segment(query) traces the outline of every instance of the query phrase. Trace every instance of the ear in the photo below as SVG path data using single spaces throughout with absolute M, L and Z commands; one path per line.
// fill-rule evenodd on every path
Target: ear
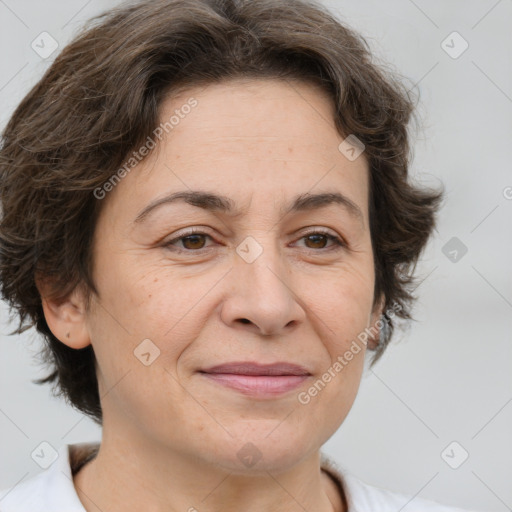
M 63 343 L 73 349 L 81 349 L 91 344 L 89 335 L 86 324 L 86 311 L 84 294 L 78 287 L 64 299 L 52 299 L 49 293 L 50 287 L 41 280 L 36 279 L 36 285 L 41 296 L 42 307 L 47 324 L 53 335 Z
M 377 302 L 375 300 L 374 306 L 369 316 L 369 331 L 376 334 L 369 337 L 367 347 L 371 350 L 376 350 L 378 346 L 379 342 L 380 330 L 380 320 L 384 310 L 385 300 L 384 295 L 381 295 Z

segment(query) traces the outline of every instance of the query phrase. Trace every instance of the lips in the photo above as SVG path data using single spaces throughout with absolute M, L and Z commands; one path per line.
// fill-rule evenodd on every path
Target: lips
M 281 395 L 285 395 L 303 384 L 311 375 L 306 369 L 299 365 L 283 362 L 268 364 L 261 364 L 253 362 L 232 362 L 207 368 L 198 372 L 209 381 L 255 399 L 276 399 Z
M 291 363 L 283 362 L 279 362 L 271 364 L 262 364 L 254 362 L 232 362 L 214 366 L 200 371 L 201 373 L 214 374 L 228 374 L 237 375 L 260 376 L 299 376 L 310 375 L 310 373 L 302 366 Z

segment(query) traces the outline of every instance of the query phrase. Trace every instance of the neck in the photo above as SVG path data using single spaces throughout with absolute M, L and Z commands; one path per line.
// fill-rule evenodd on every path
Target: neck
M 337 485 L 320 467 L 320 453 L 316 452 L 304 458 L 292 467 L 241 473 L 229 472 L 210 462 L 167 447 L 157 446 L 144 439 L 126 437 L 122 435 L 111 436 L 104 424 L 102 443 L 96 457 L 82 468 L 74 477 L 74 483 L 78 496 L 87 512 L 103 510 L 128 512 L 132 510 L 211 512 L 218 510 L 252 512 L 264 510 L 283 512 L 310 510 L 321 512 L 346 512 Z

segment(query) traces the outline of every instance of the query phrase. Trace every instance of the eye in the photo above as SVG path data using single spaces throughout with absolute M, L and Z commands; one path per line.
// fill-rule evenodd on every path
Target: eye
M 345 242 L 339 237 L 325 230 L 317 229 L 305 234 L 299 239 L 313 245 L 305 246 L 309 249 L 318 250 L 330 250 L 346 246 Z M 333 242 L 333 245 L 326 247 L 327 242 Z
M 195 229 L 192 229 L 170 240 L 163 246 L 177 252 L 198 252 L 209 247 L 206 244 L 206 239 L 212 240 L 212 237 L 206 233 Z M 325 230 L 319 229 L 315 229 L 302 236 L 299 240 L 304 240 L 306 244 L 312 244 L 305 247 L 314 251 L 329 250 L 333 250 L 346 246 L 345 242 L 339 237 Z M 331 241 L 331 245 L 326 245 Z
M 179 252 L 190 252 L 199 251 L 205 248 L 205 238 L 213 239 L 210 235 L 197 230 L 191 230 L 165 243 L 164 246 L 172 250 L 175 250 Z M 176 247 L 177 242 L 183 245 L 180 247 Z

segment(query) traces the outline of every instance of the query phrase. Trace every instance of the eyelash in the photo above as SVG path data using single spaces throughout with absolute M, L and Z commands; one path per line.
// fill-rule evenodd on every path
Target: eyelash
M 318 228 L 304 234 L 298 239 L 300 240 L 312 235 L 323 235 L 330 241 L 334 242 L 335 246 L 317 249 L 308 249 L 314 252 L 337 250 L 347 247 L 346 243 L 339 237 L 332 234 L 326 230 Z M 184 249 L 172 247 L 174 243 L 193 235 L 203 235 L 212 239 L 214 238 L 198 229 L 192 229 L 165 243 L 163 246 L 174 252 L 183 253 L 199 253 L 209 249 L 209 247 L 204 247 L 200 249 L 192 250 L 194 249 Z

